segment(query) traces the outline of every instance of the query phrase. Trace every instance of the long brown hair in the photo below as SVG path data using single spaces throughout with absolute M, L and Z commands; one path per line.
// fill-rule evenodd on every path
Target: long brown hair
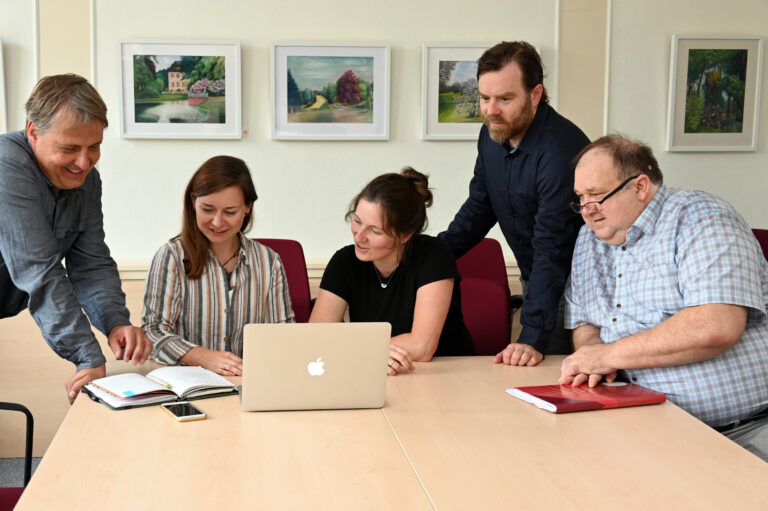
M 239 232 L 244 232 L 249 229 L 252 218 L 252 210 L 251 205 L 257 200 L 257 196 L 250 172 L 244 161 L 238 158 L 230 156 L 216 156 L 208 160 L 195 172 L 186 188 L 184 196 L 183 221 L 181 234 L 182 242 L 186 256 L 184 260 L 186 276 L 191 279 L 197 279 L 202 275 L 207 261 L 210 242 L 197 226 L 194 202 L 199 197 L 208 195 L 232 186 L 237 186 L 242 191 L 245 204 L 249 209 L 244 218 Z

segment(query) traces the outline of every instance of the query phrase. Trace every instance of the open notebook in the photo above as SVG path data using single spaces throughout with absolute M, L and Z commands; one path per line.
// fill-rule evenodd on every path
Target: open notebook
M 237 392 L 236 386 L 222 376 L 201 367 L 189 366 L 169 366 L 156 369 L 144 376 L 137 373 L 127 373 L 114 375 L 94 380 L 82 388 L 93 399 L 115 409 L 123 409 L 157 404 L 172 401 L 198 399 L 223 395 Z

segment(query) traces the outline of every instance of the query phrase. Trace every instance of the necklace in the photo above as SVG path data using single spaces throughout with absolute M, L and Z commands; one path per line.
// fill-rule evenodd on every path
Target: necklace
M 238 247 L 233 255 L 223 263 L 222 262 L 222 266 L 226 266 L 227 262 L 228 263 L 238 255 L 240 248 L 241 247 Z
M 399 264 L 398 264 L 389 276 L 386 281 L 387 282 L 382 281 L 381 276 L 380 276 L 378 271 L 375 266 L 376 265 L 373 265 L 373 269 L 376 276 L 380 284 L 382 289 L 386 289 L 387 287 L 390 283 L 391 282 L 394 275 L 399 266 Z

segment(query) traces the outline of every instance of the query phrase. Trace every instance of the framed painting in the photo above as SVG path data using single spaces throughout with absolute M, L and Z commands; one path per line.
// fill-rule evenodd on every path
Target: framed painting
M 483 121 L 480 111 L 477 83 L 477 61 L 484 51 L 494 45 L 490 43 L 464 44 L 425 44 L 423 48 L 422 64 L 422 138 L 430 140 L 476 140 Z
M 234 139 L 241 138 L 241 90 L 240 45 L 238 41 L 120 40 L 122 122 L 121 135 L 126 138 L 183 138 Z
M 272 138 L 290 140 L 385 140 L 389 138 L 389 45 L 346 44 L 274 43 L 271 50 L 272 94 Z
M 754 151 L 757 147 L 757 135 L 763 44 L 763 37 L 672 35 L 667 130 L 667 151 Z
M 5 88 L 4 61 L 3 58 L 3 50 L 2 41 L 0 38 L 0 133 L 8 132 L 6 99 Z

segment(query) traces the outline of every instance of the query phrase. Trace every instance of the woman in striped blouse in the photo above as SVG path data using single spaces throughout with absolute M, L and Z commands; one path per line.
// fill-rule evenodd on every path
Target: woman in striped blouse
M 248 167 L 241 159 L 228 156 L 217 156 L 206 161 L 194 174 L 185 190 L 182 232 L 159 249 L 154 257 L 147 277 L 142 325 L 147 336 L 154 344 L 152 358 L 166 364 L 198 365 L 226 376 L 242 375 L 242 338 L 244 325 L 251 323 L 293 322 L 294 318 L 284 268 L 278 255 L 269 248 L 244 236 L 243 232 L 250 228 L 252 206 L 257 197 Z

